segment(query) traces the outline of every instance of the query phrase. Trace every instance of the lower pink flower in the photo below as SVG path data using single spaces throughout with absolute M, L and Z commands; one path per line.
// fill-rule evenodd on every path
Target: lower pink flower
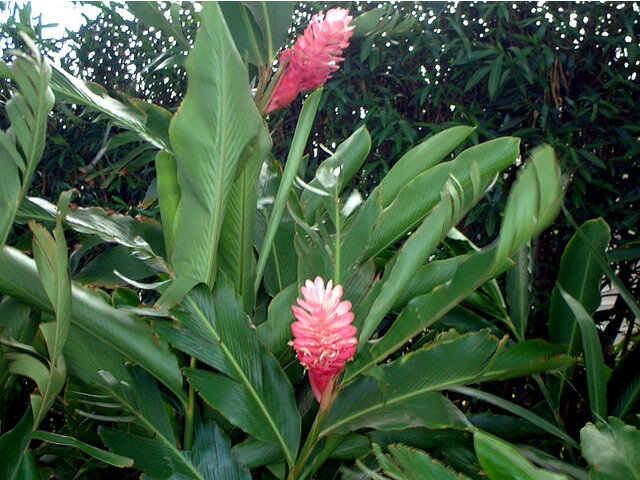
M 357 329 L 352 324 L 354 318 L 349 301 L 341 301 L 343 290 L 340 285 L 333 287 L 331 279 L 325 286 L 322 278 L 316 277 L 315 281 L 307 280 L 301 290 L 304 299 L 297 299 L 298 306 L 291 306 L 297 321 L 290 326 L 294 337 L 293 346 L 302 365 L 308 368 L 311 387 L 317 400 L 324 406 L 323 398 L 330 396 L 335 378 L 340 374 L 346 363 L 354 357 L 358 341 L 355 336 Z

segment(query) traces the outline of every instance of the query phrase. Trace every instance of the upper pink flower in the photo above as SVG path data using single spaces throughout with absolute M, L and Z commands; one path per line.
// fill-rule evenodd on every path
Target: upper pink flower
M 297 298 L 298 306 L 291 306 L 297 321 L 290 326 L 294 337 L 293 346 L 297 353 L 299 361 L 309 369 L 310 384 L 317 400 L 323 405 L 323 394 L 331 393 L 334 380 L 343 369 L 346 362 L 354 357 L 358 341 L 355 336 L 357 329 L 352 324 L 354 318 L 349 301 L 340 301 L 344 291 L 340 285 L 333 288 L 331 279 L 325 287 L 323 278 L 317 277 L 314 282 L 307 280 L 301 290 L 304 300 Z
M 338 68 L 338 63 L 344 60 L 342 56 L 343 50 L 347 48 L 355 27 L 349 25 L 353 17 L 348 15 L 348 10 L 340 8 L 327 10 L 326 16 L 321 12 L 313 16 L 303 35 L 298 38 L 293 48 L 287 49 L 281 54 L 280 61 L 281 75 L 275 88 L 262 113 L 266 114 L 284 107 L 294 100 L 298 93 L 319 88 L 325 83 Z

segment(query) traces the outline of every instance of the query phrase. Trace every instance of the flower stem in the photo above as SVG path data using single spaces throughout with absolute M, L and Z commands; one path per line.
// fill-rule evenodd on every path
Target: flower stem
M 193 433 L 195 401 L 195 391 L 192 385 L 190 383 L 188 393 L 188 402 L 185 417 L 184 435 L 183 446 L 184 450 L 191 450 L 193 443 Z M 196 361 L 195 357 L 191 357 L 190 362 L 190 368 L 196 368 Z
M 335 239 L 335 264 L 334 285 L 340 285 L 341 253 L 341 224 L 340 213 L 339 192 L 338 190 L 339 186 L 337 181 L 336 184 L 334 197 L 335 211 L 334 209 L 336 234 Z
M 304 468 L 317 444 L 318 439 L 318 435 L 323 425 L 327 412 L 320 409 L 317 414 L 313 424 L 295 464 L 291 470 L 289 476 L 289 480 L 295 480 L 299 479 L 305 468 Z

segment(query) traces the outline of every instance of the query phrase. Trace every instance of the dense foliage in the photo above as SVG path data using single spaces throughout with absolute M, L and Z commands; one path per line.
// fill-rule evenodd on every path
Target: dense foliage
M 352 10 L 356 28 L 344 62 L 323 90 L 268 116 L 265 129 L 242 82 L 256 84 L 280 48 L 266 39 L 291 42 L 323 4 L 274 4 L 270 17 L 255 6 L 141 3 L 92 5 L 96 17 L 60 41 L 43 40 L 43 26 L 10 2 L 1 4 L 8 19 L 2 26 L 5 53 L 0 94 L 7 114 L 0 118 L 3 179 L 0 188 L 0 239 L 7 244 L 0 255 L 0 451 L 0 473 L 8 478 L 129 478 L 239 478 L 304 478 L 515 478 L 636 478 L 640 402 L 638 307 L 639 142 L 640 7 L 635 3 L 332 3 Z M 304 281 L 317 275 L 341 281 L 353 306 L 362 348 L 340 382 L 332 409 L 319 412 L 288 342 L 293 303 Z M 61 58 L 61 67 L 50 68 L 37 52 Z M 222 83 L 227 89 L 222 98 L 208 93 Z M 614 301 L 600 303 L 604 286 Z M 211 130 L 211 117 L 225 126 Z M 237 48 L 243 63 L 227 53 Z

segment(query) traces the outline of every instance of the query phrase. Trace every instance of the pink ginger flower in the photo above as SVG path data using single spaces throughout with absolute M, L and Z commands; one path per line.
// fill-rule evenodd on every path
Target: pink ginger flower
M 348 10 L 340 8 L 327 10 L 326 16 L 321 12 L 313 16 L 303 35 L 298 38 L 293 48 L 286 49 L 281 55 L 280 60 L 281 75 L 271 96 L 263 110 L 263 115 L 284 107 L 293 101 L 300 92 L 311 90 L 321 87 L 338 68 L 338 63 L 343 61 L 342 53 L 348 46 L 355 27 L 349 25 L 353 17 L 348 15 Z
M 294 337 L 293 346 L 302 365 L 309 369 L 309 380 L 316 399 L 325 407 L 330 400 L 334 381 L 343 369 L 347 361 L 353 359 L 358 341 L 355 336 L 357 329 L 352 324 L 354 318 L 349 301 L 340 301 L 344 291 L 339 284 L 334 288 L 331 280 L 325 286 L 322 278 L 316 277 L 315 281 L 307 280 L 301 290 L 304 299 L 297 298 L 298 306 L 291 306 L 297 321 L 290 326 Z

